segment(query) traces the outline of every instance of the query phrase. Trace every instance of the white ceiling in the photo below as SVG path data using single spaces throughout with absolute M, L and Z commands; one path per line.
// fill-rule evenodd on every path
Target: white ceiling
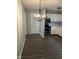
M 45 8 L 45 5 L 47 9 L 50 10 L 56 10 L 58 6 L 59 7 L 62 7 L 62 0 L 41 0 L 42 9 L 43 8 Z M 27 10 L 28 9 L 34 9 L 34 10 L 39 8 L 39 0 L 23 0 L 24 4 Z

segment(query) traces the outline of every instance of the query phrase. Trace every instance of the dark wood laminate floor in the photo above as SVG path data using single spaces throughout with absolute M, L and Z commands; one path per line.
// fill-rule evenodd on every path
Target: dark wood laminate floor
M 62 59 L 62 38 L 58 36 L 46 36 L 45 38 L 41 38 L 40 35 L 28 35 L 26 39 L 23 51 L 22 56 L 22 58 L 20 59 Z

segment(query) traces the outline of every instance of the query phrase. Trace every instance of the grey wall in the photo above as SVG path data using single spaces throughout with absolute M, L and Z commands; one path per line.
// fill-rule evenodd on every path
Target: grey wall
M 26 32 L 27 34 L 31 34 L 31 12 L 30 11 L 26 11 L 26 29 L 27 27 Z
M 33 34 L 32 31 L 33 27 L 32 29 L 32 20 L 34 20 L 33 15 L 32 17 L 33 13 L 37 13 L 39 11 L 37 10 L 25 10 L 26 12 L 26 33 L 29 34 Z M 35 27 L 35 29 L 36 29 L 36 28 Z
M 25 39 L 25 35 L 26 31 L 24 30 L 26 30 L 25 25 L 26 25 L 25 20 L 24 13 L 22 5 L 21 0 L 17 0 L 17 59 L 20 59 L 22 52 Z

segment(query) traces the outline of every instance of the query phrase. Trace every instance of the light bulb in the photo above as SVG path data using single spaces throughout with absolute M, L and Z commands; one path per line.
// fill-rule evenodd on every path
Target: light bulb
M 43 16 L 42 14 L 42 18 L 45 18 L 46 17 L 45 13 Z
M 35 19 L 37 16 L 35 13 L 34 15 Z
M 37 18 L 40 18 L 42 16 L 39 14 L 38 13 Z

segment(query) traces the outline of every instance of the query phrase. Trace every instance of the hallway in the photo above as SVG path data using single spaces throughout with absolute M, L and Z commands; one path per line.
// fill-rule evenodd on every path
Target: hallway
M 45 38 L 41 38 L 40 35 L 28 35 L 26 38 L 26 39 L 23 51 L 22 56 L 22 58 L 20 59 L 62 59 L 62 38 L 58 36 L 54 35 L 55 36 L 46 36 Z

